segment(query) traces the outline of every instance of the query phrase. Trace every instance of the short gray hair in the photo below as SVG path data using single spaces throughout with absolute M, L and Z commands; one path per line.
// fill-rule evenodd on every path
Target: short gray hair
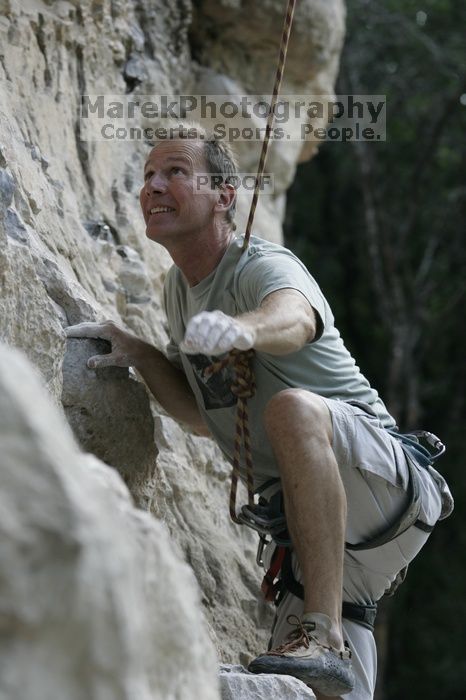
M 235 154 L 232 148 L 228 142 L 214 137 L 214 135 L 206 131 L 200 124 L 195 122 L 180 121 L 171 123 L 166 129 L 167 137 L 157 141 L 173 140 L 176 139 L 197 140 L 203 143 L 204 149 L 204 154 L 209 174 L 221 175 L 223 184 L 234 184 L 236 174 L 238 170 L 238 166 Z M 237 230 L 234 220 L 236 209 L 236 197 L 226 213 L 226 220 L 231 225 L 233 230 Z M 156 142 L 151 145 L 156 146 Z

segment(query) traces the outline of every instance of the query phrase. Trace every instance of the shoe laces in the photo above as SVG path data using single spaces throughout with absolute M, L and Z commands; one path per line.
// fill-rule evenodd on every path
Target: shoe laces
M 316 623 L 311 621 L 305 623 L 305 626 L 297 615 L 288 615 L 287 620 L 288 624 L 295 626 L 295 629 L 290 632 L 283 643 L 274 649 L 267 652 L 268 655 L 281 655 L 292 652 L 303 646 L 308 649 L 312 641 L 323 649 L 330 651 L 338 656 L 343 660 L 345 657 L 351 660 L 352 653 L 347 642 L 344 642 L 344 651 L 338 651 L 331 646 L 324 645 L 318 638 L 308 632 L 316 631 Z
M 307 622 L 305 627 L 297 615 L 289 615 L 286 620 L 290 625 L 294 625 L 295 629 L 290 632 L 283 643 L 274 649 L 268 652 L 269 655 L 281 655 L 288 652 L 292 652 L 302 646 L 309 648 L 312 639 L 321 646 L 324 646 L 308 632 L 316 630 L 316 622 Z M 323 647 L 327 649 L 331 647 Z

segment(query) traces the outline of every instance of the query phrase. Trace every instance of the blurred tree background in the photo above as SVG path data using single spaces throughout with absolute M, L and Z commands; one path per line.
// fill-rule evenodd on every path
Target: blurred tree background
M 456 508 L 450 519 L 438 525 L 394 598 L 383 600 L 378 622 L 379 676 L 376 700 L 457 700 L 466 697 L 466 656 L 464 652 L 466 609 L 465 439 L 466 275 L 465 234 L 466 198 L 466 2 L 455 0 L 348 0 L 347 34 L 337 93 L 387 95 L 387 140 L 375 143 L 327 143 L 314 160 L 301 166 L 289 193 L 285 226 L 285 243 L 303 259 L 323 289 L 333 309 L 337 326 L 362 370 L 383 397 L 402 430 L 424 428 L 435 432 L 447 445 L 447 454 L 437 463 L 454 493 Z

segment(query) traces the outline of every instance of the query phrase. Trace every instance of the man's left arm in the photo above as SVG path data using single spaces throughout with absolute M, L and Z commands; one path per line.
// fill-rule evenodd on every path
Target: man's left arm
M 188 324 L 184 338 L 179 348 L 187 354 L 201 353 L 211 355 L 218 355 L 235 348 L 242 350 L 253 348 L 258 351 L 276 355 L 284 355 L 295 352 L 315 338 L 317 325 L 316 313 L 307 299 L 296 289 L 285 288 L 272 292 L 265 297 L 257 310 L 234 317 L 228 316 L 221 311 L 203 312 L 193 317 Z

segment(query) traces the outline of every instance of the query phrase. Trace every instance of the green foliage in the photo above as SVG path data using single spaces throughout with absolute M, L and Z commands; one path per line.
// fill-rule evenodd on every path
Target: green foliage
M 314 160 L 300 167 L 290 192 L 286 220 L 286 243 L 301 256 L 322 287 L 334 310 L 338 328 L 361 368 L 396 413 L 402 428 L 426 427 L 440 435 L 449 448 L 439 467 L 451 484 L 457 510 L 448 521 L 439 524 L 390 606 L 388 672 L 377 694 L 387 700 L 455 700 L 466 696 L 466 659 L 462 646 L 466 613 L 466 554 L 466 483 L 464 457 L 466 335 L 464 331 L 466 280 L 465 231 L 466 207 L 466 96 L 466 52 L 465 48 L 466 4 L 458 0 L 348 0 L 348 29 L 337 92 L 387 95 L 387 141 L 366 145 L 359 155 L 355 144 L 326 144 Z M 368 250 L 368 193 L 374 206 L 380 269 L 375 268 Z M 361 154 L 370 168 L 370 178 L 361 176 Z

